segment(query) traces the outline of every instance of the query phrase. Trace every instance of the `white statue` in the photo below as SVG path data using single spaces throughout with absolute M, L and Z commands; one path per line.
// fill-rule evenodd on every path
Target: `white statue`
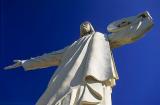
M 118 76 L 114 62 L 114 60 L 112 56 L 111 49 L 119 47 L 123 45 L 131 43 L 142 37 L 153 25 L 152 19 L 148 12 L 145 12 L 131 17 L 121 19 L 110 24 L 107 28 L 107 30 L 112 33 L 108 35 L 99 32 L 95 32 L 92 26 L 89 22 L 85 22 L 81 24 L 80 29 L 80 34 L 81 38 L 79 39 L 69 46 L 68 46 L 61 50 L 52 52 L 47 54 L 26 60 L 14 60 L 15 64 L 5 67 L 5 69 L 11 69 L 16 68 L 22 66 L 26 71 L 53 66 L 58 66 L 57 70 L 52 77 L 49 83 L 47 88 L 36 104 L 37 105 L 112 105 L 111 99 L 112 87 L 115 86 L 115 82 L 118 78 Z

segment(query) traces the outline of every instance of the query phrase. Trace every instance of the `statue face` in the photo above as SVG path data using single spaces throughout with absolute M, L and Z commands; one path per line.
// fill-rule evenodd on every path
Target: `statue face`
M 86 21 L 87 22 L 83 22 L 80 26 L 80 36 L 82 37 L 92 33 L 95 32 L 93 27 L 92 26 L 90 22 Z
M 84 23 L 83 22 L 82 27 L 85 32 L 90 32 L 91 28 L 89 23 Z

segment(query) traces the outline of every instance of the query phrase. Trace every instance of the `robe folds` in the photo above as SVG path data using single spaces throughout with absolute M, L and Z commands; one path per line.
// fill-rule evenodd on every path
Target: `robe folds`
M 55 58 L 57 62 L 61 62 L 57 69 L 53 76 L 52 76 L 47 88 L 36 104 L 37 105 L 86 105 L 90 104 L 95 105 L 106 105 L 111 102 L 111 87 L 115 85 L 115 80 L 118 79 L 118 76 L 112 55 L 108 39 L 106 35 L 99 32 L 95 32 L 95 33 L 84 36 L 76 41 L 72 44 L 63 50 L 63 55 L 60 55 L 60 57 L 53 57 Z M 23 67 L 27 70 L 34 68 L 33 62 L 29 60 L 23 63 Z M 53 66 L 52 65 L 53 60 L 50 60 L 49 66 Z M 49 58 L 50 55 L 44 55 Z M 43 60 L 47 60 L 48 59 L 43 58 Z

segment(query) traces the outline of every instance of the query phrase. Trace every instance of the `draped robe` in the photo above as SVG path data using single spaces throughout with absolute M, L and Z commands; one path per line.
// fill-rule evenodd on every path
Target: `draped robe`
M 112 58 L 111 47 L 115 48 L 123 45 L 131 43 L 139 39 L 144 36 L 144 33 L 148 31 L 153 25 L 152 21 L 149 16 L 149 18 L 142 18 L 142 21 L 137 22 L 130 26 L 126 29 L 118 32 L 109 34 L 108 36 L 99 32 L 95 32 L 95 33 L 84 36 L 69 46 L 61 50 L 42 55 L 28 60 L 24 60 L 22 64 L 25 70 L 31 70 L 53 66 L 59 66 L 50 81 L 47 88 L 36 104 L 39 105 L 111 105 L 111 96 L 112 88 L 115 84 L 115 80 L 118 79 L 118 75 L 116 69 L 113 57 Z M 136 18 L 138 17 L 133 17 Z
M 109 43 L 107 36 L 99 32 L 96 32 L 91 34 L 84 36 L 69 46 L 60 51 L 47 54 L 45 54 L 41 56 L 27 60 L 23 63 L 23 67 L 27 70 L 31 70 L 34 69 L 47 67 L 60 64 L 50 81 L 47 88 L 39 100 L 38 99 L 37 105 L 70 105 L 87 104 L 102 105 L 106 105 L 104 97 L 108 95 L 109 93 L 109 98 L 111 93 L 104 92 L 107 91 L 111 92 L 111 87 L 115 85 L 115 79 L 118 79 L 118 75 L 116 70 Z

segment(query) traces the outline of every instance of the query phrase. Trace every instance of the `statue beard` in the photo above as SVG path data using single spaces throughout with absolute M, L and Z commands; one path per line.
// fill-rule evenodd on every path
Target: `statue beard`
M 82 27 L 82 31 L 83 35 L 82 33 L 83 36 L 90 34 L 91 34 L 91 30 L 87 30 L 83 28 Z

